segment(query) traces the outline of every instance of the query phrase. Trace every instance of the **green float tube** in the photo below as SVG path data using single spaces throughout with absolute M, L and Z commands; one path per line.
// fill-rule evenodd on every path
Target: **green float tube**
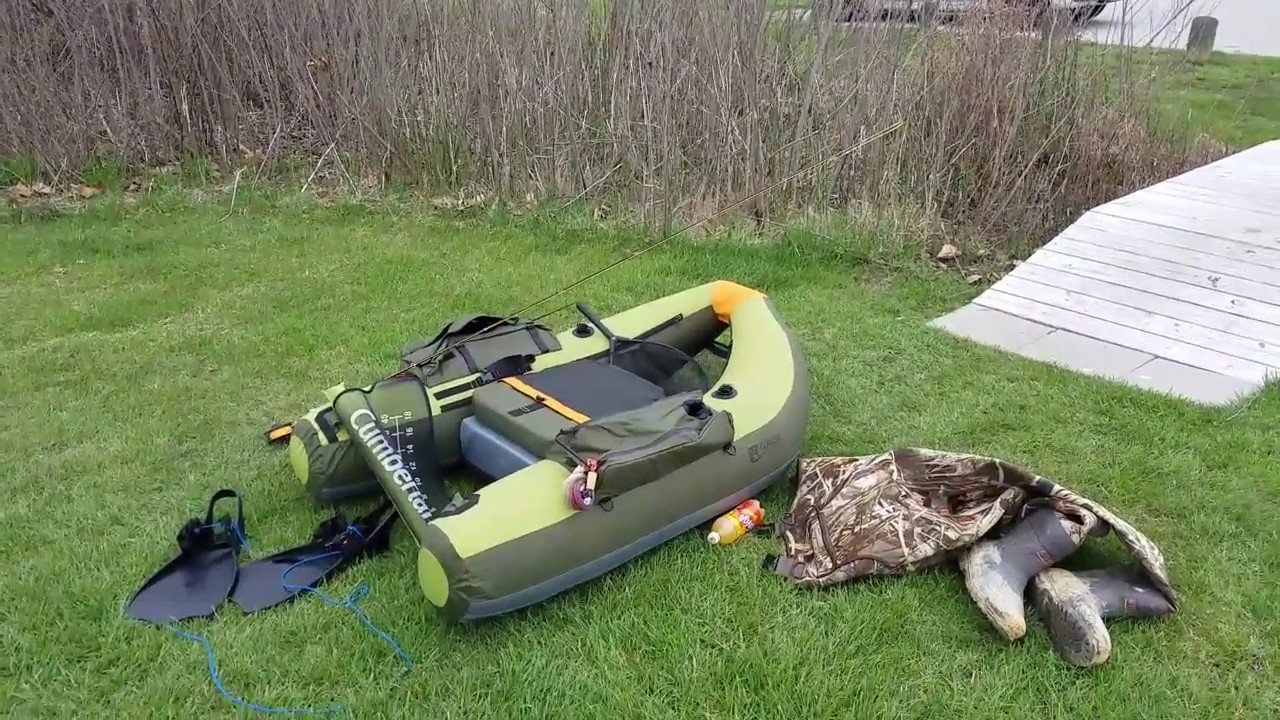
M 409 348 L 400 374 L 367 387 L 333 392 L 332 422 L 356 448 L 420 545 L 417 566 L 422 593 L 448 622 L 466 622 L 528 607 L 592 579 L 723 513 L 793 473 L 810 415 L 809 377 L 799 346 L 771 300 L 760 292 L 728 281 L 716 281 L 669 295 L 601 319 L 579 302 L 585 322 L 555 334 L 513 319 L 504 334 L 473 337 L 446 330 L 418 348 Z M 448 497 L 439 474 L 464 465 L 489 480 L 469 495 Z M 408 361 L 413 352 L 438 352 L 453 336 L 461 346 L 422 366 Z M 714 381 L 698 358 L 711 357 L 722 367 Z

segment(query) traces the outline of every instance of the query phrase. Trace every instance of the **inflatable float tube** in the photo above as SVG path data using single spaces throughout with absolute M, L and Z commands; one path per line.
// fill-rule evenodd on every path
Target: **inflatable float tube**
M 478 468 L 466 458 L 469 439 L 475 438 L 478 425 L 472 420 L 470 433 L 463 427 L 474 414 L 473 399 L 484 370 L 513 357 L 528 357 L 529 367 L 517 368 L 521 371 L 540 371 L 599 355 L 608 342 L 588 320 L 555 334 L 543 324 L 521 318 L 505 318 L 482 314 L 468 314 L 450 321 L 429 339 L 410 342 L 402 349 L 400 373 L 409 373 L 431 391 L 426 399 L 431 420 L 432 461 L 444 472 L 468 467 L 491 479 L 503 473 L 503 466 Z M 341 383 L 324 391 L 328 403 L 314 408 L 290 423 L 282 423 L 269 430 L 269 443 L 287 440 L 289 464 L 307 494 L 317 503 L 325 504 L 382 493 L 381 485 L 332 405 L 337 396 L 351 389 Z M 712 347 L 715 339 L 727 329 L 709 306 L 690 314 L 677 312 L 662 318 L 660 306 L 649 305 L 608 319 L 607 327 L 616 324 L 638 330 L 632 337 L 663 344 L 691 356 Z M 445 349 L 438 360 L 422 362 Z
M 557 349 L 537 355 L 529 367 L 488 376 L 467 375 L 431 386 L 409 376 L 337 394 L 332 405 L 418 544 L 417 571 L 421 591 L 445 621 L 457 623 L 491 617 L 536 604 L 603 574 L 725 512 L 794 472 L 810 415 L 809 377 L 798 344 L 767 296 L 733 282 L 717 281 L 675 293 L 601 319 L 579 303 L 592 329 L 579 326 L 556 335 Z M 494 479 L 467 496 L 449 497 L 416 448 L 437 448 L 447 438 L 446 454 Z M 723 371 L 712 383 L 692 358 L 707 350 L 724 359 Z M 728 330 L 733 341 L 727 347 L 716 340 Z M 595 496 L 583 490 L 589 475 Z

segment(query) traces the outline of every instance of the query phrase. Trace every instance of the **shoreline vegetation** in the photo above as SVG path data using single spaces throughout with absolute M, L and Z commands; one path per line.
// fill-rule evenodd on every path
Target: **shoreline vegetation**
M 764 2 L 465 0 L 328 0 L 303 7 L 281 0 L 227 0 L 204 9 L 178 2 L 128 3 L 29 0 L 9 14 L 2 63 L 23 71 L 0 74 L 0 102 L 26 110 L 0 118 L 1 183 L 62 189 L 74 197 L 107 187 L 127 187 L 152 169 L 182 167 L 240 191 L 281 178 L 302 179 L 301 188 L 368 195 L 394 188 L 434 199 L 436 207 L 454 210 L 477 206 L 577 208 L 670 232 L 753 193 L 755 197 L 710 224 L 749 235 L 815 213 L 903 229 L 935 249 L 943 235 L 997 254 L 1016 254 L 1044 242 L 1089 207 L 1226 154 L 1271 129 L 1271 100 L 1237 82 L 1233 68 L 1274 73 L 1274 66 L 1226 57 L 1200 68 L 1178 65 L 1172 54 L 1101 45 L 1036 31 L 1033 16 L 1014 8 L 956 19 L 943 29 L 848 25 L 769 11 Z M 1170 91 L 1204 76 L 1225 86 L 1223 98 L 1206 89 Z M 852 152 L 848 149 L 887 128 L 892 131 Z M 1238 94 L 1237 109 L 1221 107 Z

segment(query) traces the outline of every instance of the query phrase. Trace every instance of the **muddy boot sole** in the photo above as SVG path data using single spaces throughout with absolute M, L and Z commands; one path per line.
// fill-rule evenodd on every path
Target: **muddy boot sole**
M 1121 568 L 1075 572 L 1051 567 L 1038 574 L 1032 581 L 1033 605 L 1047 627 L 1051 642 L 1062 659 L 1073 666 L 1085 668 L 1105 663 L 1111 656 L 1112 642 L 1105 620 L 1117 617 L 1145 618 L 1171 614 L 1174 608 L 1153 586 L 1138 574 Z
M 1051 568 L 1037 575 L 1033 580 L 1033 594 L 1035 610 L 1045 623 L 1052 643 L 1061 658 L 1075 667 L 1088 667 L 1107 662 L 1111 652 L 1111 638 L 1105 623 L 1094 607 L 1089 587 L 1069 571 Z

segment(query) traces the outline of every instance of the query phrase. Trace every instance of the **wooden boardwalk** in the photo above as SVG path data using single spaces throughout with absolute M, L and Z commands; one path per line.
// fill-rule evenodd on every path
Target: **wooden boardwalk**
M 1257 391 L 1268 377 L 1280 379 L 1280 140 L 1273 140 L 1094 208 L 969 304 L 930 323 L 948 332 L 1021 355 L 1208 404 L 1223 404 Z

